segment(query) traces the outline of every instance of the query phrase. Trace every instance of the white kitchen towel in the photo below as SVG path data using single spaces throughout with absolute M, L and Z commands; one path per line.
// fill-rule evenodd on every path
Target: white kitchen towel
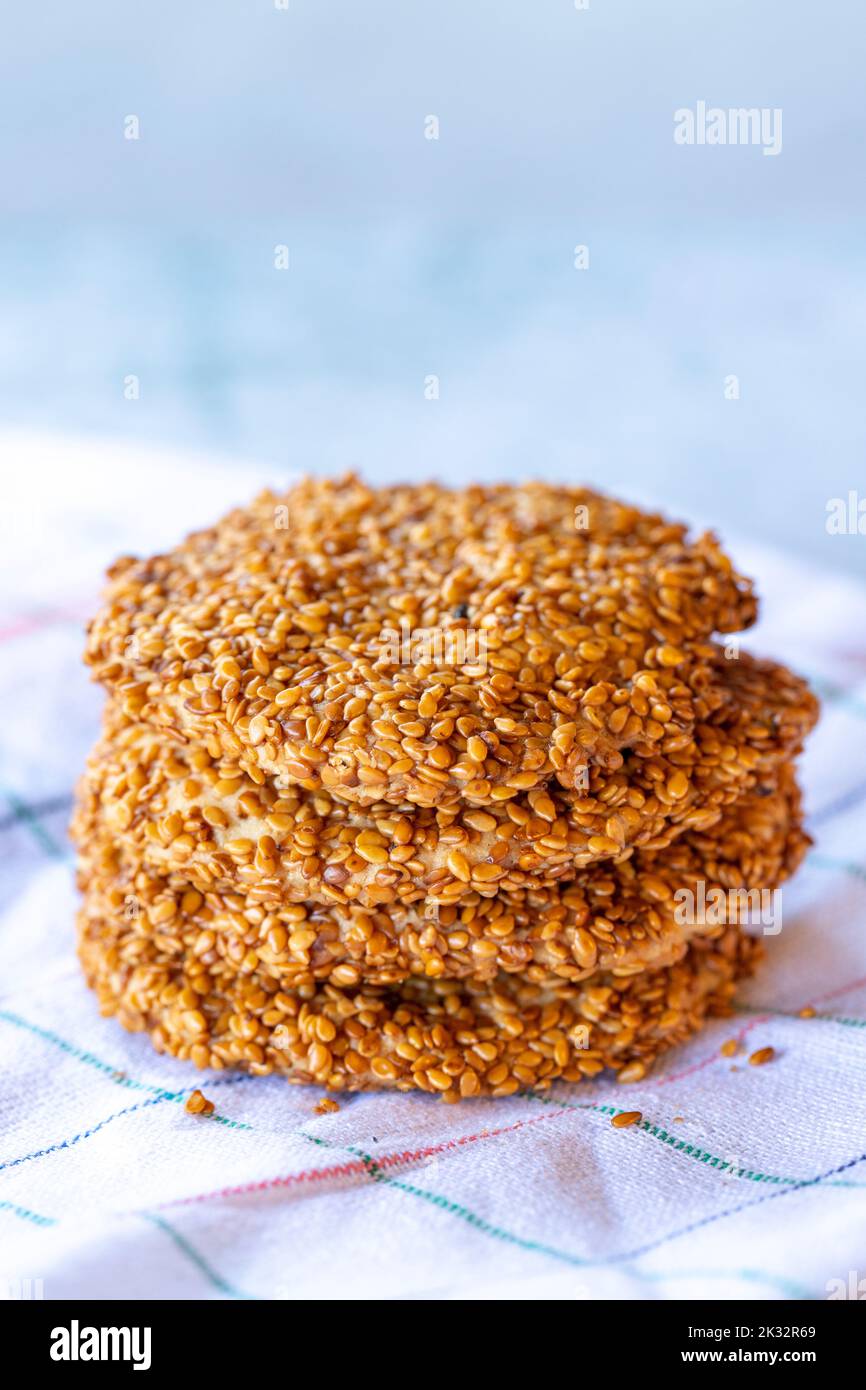
M 550 1092 L 447 1106 L 429 1096 L 372 1094 L 341 1098 L 336 1114 L 315 1114 L 319 1092 L 268 1079 L 203 1073 L 154 1053 L 147 1039 L 100 1017 L 74 958 L 72 861 L 65 836 L 73 783 L 97 731 L 101 698 L 81 666 L 82 622 L 96 601 L 101 570 L 115 553 L 156 549 L 250 494 L 267 479 L 223 464 L 7 435 L 0 440 L 0 463 L 17 494 L 5 511 L 0 649 L 2 672 L 0 998 L 0 1297 L 215 1298 L 828 1298 L 866 1294 L 866 843 L 866 590 L 724 535 L 739 566 L 757 578 L 764 617 L 744 646 L 787 661 L 814 681 L 825 708 L 802 765 L 814 849 L 784 896 L 784 923 L 755 979 L 742 987 L 736 1017 L 714 1023 L 636 1086 L 557 1084 Z M 199 1085 L 217 1106 L 209 1119 L 187 1114 L 183 1101 Z M 639 1126 L 616 1130 L 610 1116 L 623 1107 L 643 1112 Z M 749 1067 L 749 1052 L 770 1045 L 777 1054 L 771 1065 Z M 734 1058 L 719 1051 L 732 1036 L 742 1044 Z

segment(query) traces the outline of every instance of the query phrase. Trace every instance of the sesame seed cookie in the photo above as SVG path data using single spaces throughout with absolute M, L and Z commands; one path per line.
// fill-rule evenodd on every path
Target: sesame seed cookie
M 626 856 L 639 847 L 659 851 L 684 832 L 711 828 L 730 803 L 795 754 L 816 716 L 816 702 L 804 683 L 777 664 L 743 656 L 735 663 L 716 657 L 717 692 L 704 720 L 669 755 L 635 756 L 614 773 L 593 766 L 580 796 L 552 787 L 483 808 L 468 806 L 457 797 L 430 809 L 385 802 L 362 808 L 290 784 L 282 788 L 260 771 L 255 781 L 213 741 L 210 747 L 171 740 L 147 723 L 129 720 L 110 706 L 104 735 L 92 756 L 80 789 L 74 832 L 83 843 L 98 804 L 105 824 L 150 865 L 162 872 L 184 873 L 196 887 L 241 890 L 263 886 L 281 901 L 405 908 L 422 901 L 448 906 L 471 894 L 487 895 L 563 882 L 590 864 Z
M 755 621 L 753 592 L 709 534 L 689 540 L 687 528 L 584 489 L 533 484 L 448 490 L 432 484 L 374 489 L 350 478 L 308 479 L 283 497 L 268 493 L 164 555 L 115 563 L 102 609 L 90 625 L 86 659 L 129 716 L 200 741 L 214 737 L 237 763 L 358 804 L 385 800 L 431 806 L 456 793 L 480 806 L 555 782 L 572 788 L 590 763 L 616 770 L 626 750 L 649 752 L 694 726 L 711 633 L 738 631 Z
M 711 831 L 692 832 L 663 852 L 637 851 L 630 859 L 590 866 L 566 884 L 468 898 L 453 906 L 366 909 L 358 905 L 285 904 L 278 894 L 254 889 L 247 894 L 195 886 L 181 874 L 163 876 L 144 864 L 97 818 L 80 857 L 80 880 L 90 910 L 106 921 L 115 916 L 130 924 L 130 950 L 155 939 L 170 959 L 193 958 L 207 968 L 273 976 L 285 990 L 301 991 L 329 982 L 342 986 L 399 985 L 412 977 L 489 980 L 498 974 L 516 974 L 544 988 L 571 987 L 601 971 L 622 977 L 675 962 L 696 934 L 713 934 L 720 917 L 700 911 L 697 904 L 730 887 L 773 891 L 796 869 L 808 841 L 801 828 L 799 792 L 789 765 L 768 782 L 733 805 Z

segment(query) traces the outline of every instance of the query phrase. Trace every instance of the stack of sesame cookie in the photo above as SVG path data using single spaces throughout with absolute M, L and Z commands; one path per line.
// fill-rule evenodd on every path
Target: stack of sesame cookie
M 642 1076 L 653 1057 L 725 1007 L 758 947 L 736 924 L 682 910 L 699 888 L 774 890 L 796 866 L 806 845 L 792 763 L 817 714 L 814 698 L 790 671 L 718 642 L 755 621 L 755 597 L 713 539 L 588 491 L 535 485 L 447 490 L 431 485 L 376 490 L 353 478 L 307 481 L 283 498 L 267 494 L 162 557 L 114 565 L 103 609 L 91 625 L 86 658 L 109 693 L 102 735 L 82 781 L 74 825 L 80 855 L 82 963 L 106 1011 L 151 1034 L 157 1048 L 204 1066 L 238 1066 L 340 1089 L 413 1086 L 451 1099 L 591 1076 L 609 1065 L 624 1079 Z

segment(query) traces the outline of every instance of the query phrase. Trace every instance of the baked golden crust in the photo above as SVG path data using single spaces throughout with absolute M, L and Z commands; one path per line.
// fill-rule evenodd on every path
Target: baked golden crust
M 294 1083 L 319 1083 L 336 1092 L 375 1088 L 418 1089 L 453 1100 L 481 1095 L 508 1096 L 525 1087 L 544 1090 L 558 1077 L 574 1083 L 611 1067 L 621 1081 L 640 1081 L 659 1054 L 686 1039 L 710 1016 L 729 1012 L 736 981 L 751 970 L 762 949 L 757 941 L 728 926 L 714 937 L 695 937 L 683 959 L 669 967 L 623 977 L 599 975 L 576 988 L 548 991 L 515 976 L 501 976 L 489 984 L 415 980 L 398 991 L 340 989 L 330 983 L 309 992 L 287 993 L 271 976 L 209 969 L 193 957 L 171 957 L 150 937 L 138 938 L 134 955 L 129 952 L 129 936 L 117 917 L 105 919 L 85 908 L 80 919 L 79 951 L 88 983 L 96 990 L 103 1013 L 115 1016 L 129 1031 L 148 1031 L 157 1050 L 200 1066 L 241 1068 L 256 1075 L 281 1074 Z
M 115 834 L 118 841 L 158 872 L 184 874 L 193 886 L 240 891 L 265 886 L 268 898 L 328 905 L 407 908 L 422 901 L 448 906 L 470 895 L 485 896 L 565 882 L 587 866 L 643 848 L 658 852 L 684 832 L 711 828 L 734 799 L 757 786 L 795 754 L 816 716 L 816 702 L 804 683 L 781 666 L 746 657 L 727 662 L 718 652 L 714 660 L 714 695 L 689 738 L 667 756 L 635 754 L 616 772 L 593 766 L 581 795 L 554 789 L 527 792 L 483 808 L 468 806 L 457 798 L 428 809 L 390 803 L 360 807 L 291 785 L 283 788 L 261 771 L 254 780 L 214 742 L 208 747 L 171 739 L 144 721 L 130 722 L 113 706 L 84 778 L 73 832 L 85 845 L 97 820 Z
M 695 934 L 713 934 L 715 921 L 688 920 L 679 909 L 683 890 L 697 899 L 702 884 L 705 896 L 718 888 L 776 889 L 795 869 L 808 842 L 801 828 L 799 794 L 790 767 L 784 766 L 757 791 L 743 796 L 711 831 L 689 833 L 664 852 L 637 851 L 630 859 L 588 867 L 567 883 L 534 890 L 501 891 L 489 899 L 475 894 L 452 906 L 433 908 L 427 903 L 374 910 L 355 905 L 286 904 L 278 892 L 258 886 L 245 895 L 215 886 L 198 888 L 182 874 L 161 875 L 145 864 L 97 818 L 82 849 L 80 880 L 89 910 L 105 921 L 117 916 L 129 923 L 128 947 L 133 956 L 143 938 L 155 938 L 171 959 L 195 958 L 210 966 L 272 976 L 284 990 L 308 989 L 329 980 L 341 986 L 398 985 L 412 977 L 490 980 L 498 974 L 517 974 L 543 988 L 573 985 L 602 971 L 623 976 L 675 962 Z
M 553 779 L 570 788 L 588 763 L 618 768 L 623 749 L 653 751 L 694 728 L 696 700 L 709 682 L 707 638 L 751 625 L 756 611 L 752 592 L 710 535 L 688 540 L 686 528 L 588 491 L 539 484 L 447 490 L 431 484 L 374 490 L 351 477 L 341 480 L 309 479 L 284 497 L 267 494 L 165 555 L 115 564 L 103 608 L 90 626 L 86 659 L 129 716 L 198 740 L 217 738 L 225 752 L 254 774 L 255 768 L 350 801 L 434 805 L 455 794 L 481 805 L 544 786 Z

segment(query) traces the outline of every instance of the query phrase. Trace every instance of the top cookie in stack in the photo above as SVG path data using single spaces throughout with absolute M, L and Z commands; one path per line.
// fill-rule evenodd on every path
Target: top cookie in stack
M 432 485 L 375 490 L 351 479 L 306 481 L 283 499 L 267 494 L 164 556 L 115 564 L 104 608 L 92 626 L 86 656 L 102 683 L 121 698 L 124 712 L 193 738 L 215 737 L 240 766 L 362 805 L 384 801 L 430 806 L 457 796 L 479 807 L 552 783 L 579 794 L 587 764 L 619 769 L 626 751 L 664 751 L 694 729 L 698 697 L 714 698 L 707 643 L 711 634 L 740 631 L 757 616 L 752 590 L 709 535 L 690 541 L 685 528 L 584 490 L 533 485 L 448 491 Z

